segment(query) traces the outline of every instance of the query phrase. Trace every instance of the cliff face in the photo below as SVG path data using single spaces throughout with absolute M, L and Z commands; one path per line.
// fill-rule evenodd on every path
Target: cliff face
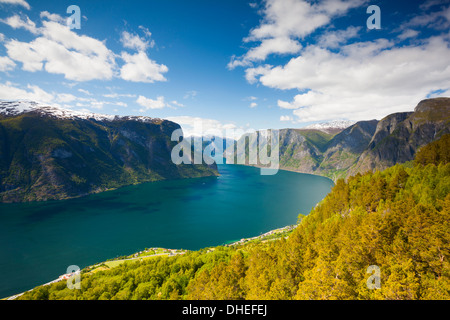
M 397 163 L 403 163 L 412 160 L 419 148 L 438 139 L 445 134 L 450 133 L 450 98 L 436 98 L 421 101 L 412 113 L 398 113 L 387 116 L 379 122 L 376 131 L 367 148 L 361 155 L 358 161 L 355 165 L 347 174 L 351 175 L 358 172 L 363 172 L 371 170 L 383 170 Z
M 324 153 L 324 158 L 321 164 L 321 167 L 318 173 L 329 177 L 334 180 L 343 177 L 346 173 L 354 164 L 358 159 L 361 153 L 365 150 L 375 131 L 378 121 L 376 120 L 372 120 L 368 121 L 360 121 L 339 133 L 330 140 Z
M 61 115 L 58 109 L 46 109 L 36 105 L 22 111 L 19 104 L 2 102 L 0 106 L 0 201 L 5 202 L 35 201 L 71 198 L 116 188 L 126 185 L 158 180 L 218 175 L 216 165 L 174 165 L 171 160 L 171 150 L 177 143 L 170 140 L 172 132 L 181 127 L 177 124 L 166 120 L 138 117 L 100 117 L 92 115 L 68 114 Z
M 437 98 L 420 101 L 414 112 L 394 113 L 381 120 L 360 121 L 342 130 L 294 129 L 285 129 L 279 130 L 280 169 L 292 170 L 304 173 L 311 173 L 326 176 L 334 180 L 356 174 L 372 170 L 382 170 L 397 163 L 402 163 L 412 160 L 419 148 L 439 138 L 443 135 L 450 132 L 450 98 Z
M 373 120 L 371 121 L 362 121 L 354 124 L 344 130 L 334 128 L 333 130 L 315 129 L 283 129 L 279 130 L 279 165 L 280 169 L 296 171 L 304 173 L 317 174 L 329 177 L 333 179 L 344 176 L 347 171 L 357 160 L 361 153 L 367 146 L 374 133 L 378 121 Z M 238 153 L 238 158 L 243 159 L 243 155 Z M 261 136 L 257 131 L 256 135 L 260 140 Z M 248 157 L 248 150 L 245 154 Z M 248 165 L 248 158 L 246 162 Z

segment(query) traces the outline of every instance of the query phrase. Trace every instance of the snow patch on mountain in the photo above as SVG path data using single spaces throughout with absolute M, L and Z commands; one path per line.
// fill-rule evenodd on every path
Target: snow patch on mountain
M 314 129 L 324 131 L 335 129 L 345 129 L 356 123 L 356 121 L 348 120 L 335 120 L 328 122 L 318 123 L 312 124 L 305 127 L 302 129 Z
M 9 116 L 16 116 L 21 114 L 33 112 L 37 113 L 62 119 L 81 119 L 101 121 L 128 120 L 135 120 L 145 122 L 150 122 L 163 121 L 160 119 L 141 116 L 124 116 L 110 115 L 88 112 L 79 111 L 62 108 L 58 106 L 51 106 L 33 101 L 23 100 L 18 101 L 0 101 L 0 115 Z

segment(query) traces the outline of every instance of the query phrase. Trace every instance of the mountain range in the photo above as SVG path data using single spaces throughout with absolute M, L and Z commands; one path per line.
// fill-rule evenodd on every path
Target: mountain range
M 208 176 L 218 176 L 217 164 L 187 164 L 175 165 L 171 160 L 171 152 L 177 142 L 171 140 L 172 132 L 181 127 L 173 122 L 156 118 L 133 116 L 115 116 L 73 111 L 29 101 L 2 101 L 0 105 L 0 202 L 38 201 L 56 199 L 66 199 L 117 188 L 122 186 L 157 180 Z M 395 164 L 411 161 L 419 148 L 450 132 L 450 98 L 434 98 L 421 101 L 412 112 L 393 113 L 382 119 L 355 122 L 337 121 L 313 125 L 301 129 L 291 128 L 279 130 L 279 165 L 281 169 L 325 176 L 335 180 L 368 171 L 382 170 Z M 212 143 L 222 145 L 239 144 L 247 135 L 243 135 L 238 141 L 217 139 Z M 266 138 L 267 131 L 256 131 L 256 141 Z M 248 155 L 248 146 L 243 154 L 234 154 L 240 159 Z M 204 149 L 209 143 L 203 143 Z
M 176 123 L 161 119 L 145 117 L 124 117 L 78 112 L 28 101 L 2 101 L 0 105 L 0 202 L 35 201 L 72 198 L 117 188 L 122 186 L 157 180 L 209 176 L 218 176 L 216 164 L 176 165 L 171 161 L 171 152 L 177 142 L 171 140 L 171 133 L 181 127 Z
M 385 169 L 397 163 L 403 163 L 413 160 L 415 154 L 419 148 L 439 138 L 443 135 L 450 132 L 450 98 L 434 98 L 421 101 L 412 112 L 393 113 L 380 120 L 359 121 L 343 129 L 347 122 L 332 122 L 328 124 L 313 125 L 299 129 L 291 128 L 279 130 L 279 145 L 280 169 L 290 170 L 305 173 L 327 176 L 335 181 L 339 178 L 345 178 L 358 173 Z M 258 131 L 256 141 L 263 139 L 266 134 Z M 236 157 L 243 159 L 244 155 L 241 153 Z M 237 140 L 247 139 L 248 134 Z M 248 157 L 248 148 L 244 156 Z M 250 164 L 247 157 L 245 163 Z

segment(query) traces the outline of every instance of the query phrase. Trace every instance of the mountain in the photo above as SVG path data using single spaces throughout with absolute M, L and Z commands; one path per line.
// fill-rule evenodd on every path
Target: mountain
M 334 133 L 334 134 L 338 133 L 344 129 L 345 129 L 356 123 L 355 121 L 347 120 L 334 120 L 334 121 L 319 123 L 309 125 L 303 128 L 304 129 L 313 129 L 323 131 L 330 134 Z
M 397 163 L 402 163 L 413 160 L 415 154 L 419 148 L 439 138 L 445 134 L 450 133 L 450 98 L 435 98 L 421 101 L 416 107 L 414 112 L 395 113 L 383 118 L 378 124 L 375 133 L 365 151 L 362 153 L 354 167 L 349 170 L 349 175 L 370 170 L 383 170 Z
M 300 129 L 282 129 L 278 130 L 279 136 L 279 168 L 281 169 L 326 176 L 335 180 L 340 177 L 344 177 L 348 169 L 354 165 L 360 155 L 365 149 L 370 141 L 376 129 L 377 120 L 358 122 L 344 130 L 337 128 L 331 130 L 308 129 L 304 128 Z M 235 162 L 249 165 L 248 154 L 248 147 L 245 151 L 245 161 L 243 152 L 237 154 Z M 251 146 L 255 148 L 260 139 L 264 139 L 262 146 L 266 144 L 264 136 L 259 131 L 255 133 L 257 143 Z M 249 134 L 240 138 L 236 144 L 243 143 L 243 139 L 248 139 Z M 256 166 L 263 166 L 259 162 Z
M 79 112 L 27 101 L 16 102 L 0 101 L 0 202 L 36 201 L 71 198 L 112 189 L 127 185 L 157 180 L 219 175 L 216 165 L 174 165 L 171 160 L 171 150 L 177 143 L 170 140 L 173 131 L 181 128 L 178 124 L 165 120 L 147 117 L 113 116 Z
M 322 175 L 335 180 L 359 173 L 376 170 L 382 170 L 395 164 L 411 161 L 419 148 L 439 138 L 443 135 L 450 132 L 450 98 L 434 98 L 421 101 L 413 112 L 407 112 L 391 114 L 379 121 L 375 120 L 361 121 L 344 128 L 345 125 L 351 123 L 340 121 L 314 125 L 299 129 L 279 129 L 279 143 L 280 169 L 291 170 L 306 173 Z M 256 135 L 258 141 L 262 137 L 258 131 Z M 243 159 L 244 154 L 241 153 L 237 158 Z M 244 155 L 248 157 L 248 149 Z M 238 140 L 246 139 L 247 135 Z

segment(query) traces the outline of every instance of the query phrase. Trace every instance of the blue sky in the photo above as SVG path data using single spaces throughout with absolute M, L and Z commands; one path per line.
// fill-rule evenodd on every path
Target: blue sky
M 197 131 L 192 126 L 201 120 L 203 128 L 225 129 L 230 128 L 251 129 L 302 127 L 311 123 L 340 119 L 358 120 L 379 119 L 393 112 L 410 111 L 423 98 L 450 95 L 450 0 L 404 1 L 331 0 L 321 1 L 291 0 L 244 1 L 237 0 L 181 1 L 177 0 L 151 1 L 64 1 L 0 0 L 0 100 L 30 99 L 77 110 L 123 115 L 139 115 L 171 119 L 181 124 L 186 133 Z M 381 30 L 370 30 L 365 23 L 370 15 L 366 12 L 368 5 L 377 5 L 381 11 Z M 68 5 L 78 5 L 81 12 L 81 30 L 66 27 Z

